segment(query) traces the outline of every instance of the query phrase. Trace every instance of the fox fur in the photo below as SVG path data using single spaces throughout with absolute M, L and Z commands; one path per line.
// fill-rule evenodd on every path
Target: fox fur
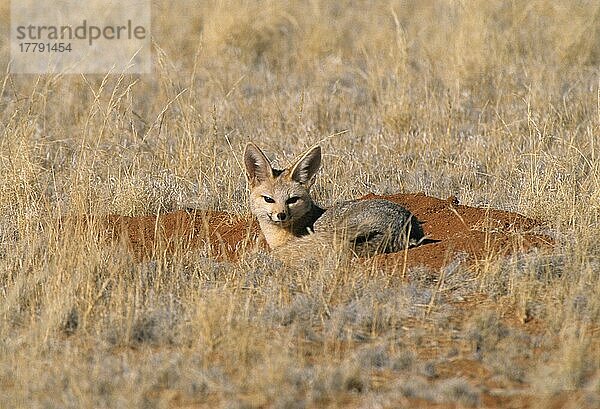
M 321 207 L 314 202 L 310 190 L 321 164 L 321 149 L 318 145 L 309 149 L 284 170 L 275 169 L 260 148 L 250 142 L 245 149 L 244 160 L 250 188 L 250 209 L 258 220 L 262 233 L 271 249 L 310 248 L 311 245 L 340 245 L 345 248 L 350 248 L 356 255 L 363 256 L 400 251 L 408 246 L 417 245 L 425 238 L 420 223 L 408 210 L 393 202 L 383 199 L 345 201 L 334 205 L 327 209 Z

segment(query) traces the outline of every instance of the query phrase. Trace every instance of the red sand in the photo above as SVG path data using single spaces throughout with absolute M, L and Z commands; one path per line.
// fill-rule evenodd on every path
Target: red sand
M 547 236 L 531 233 L 533 228 L 543 225 L 539 221 L 514 213 L 487 208 L 478 208 L 460 205 L 454 196 L 443 200 L 421 194 L 399 194 L 388 196 L 380 196 L 369 194 L 362 199 L 384 198 L 400 204 L 410 210 L 423 223 L 422 227 L 429 240 L 436 241 L 407 250 L 407 266 L 423 265 L 437 270 L 451 262 L 459 255 L 468 261 L 473 262 L 498 255 L 506 255 L 516 251 L 523 251 L 533 247 L 544 247 L 552 244 L 552 240 Z M 387 264 L 403 263 L 404 257 L 397 254 L 378 255 Z
M 493 209 L 472 207 L 460 205 L 454 196 L 443 200 L 421 194 L 399 194 L 388 196 L 369 194 L 361 199 L 383 198 L 399 203 L 414 213 L 423 224 L 423 228 L 430 242 L 404 252 L 377 256 L 386 266 L 395 267 L 403 264 L 406 256 L 407 267 L 421 265 L 437 270 L 454 260 L 457 256 L 473 262 L 497 255 L 504 255 L 534 247 L 544 247 L 552 244 L 552 240 L 548 237 L 530 232 L 542 222 L 513 213 Z M 113 237 L 121 237 L 127 242 L 136 256 L 143 258 L 152 256 L 154 252 L 170 252 L 180 249 L 192 249 L 201 247 L 209 251 L 210 256 L 220 259 L 236 259 L 249 245 L 254 246 L 257 242 L 264 247 L 264 240 L 259 240 L 260 234 L 256 221 L 251 218 L 240 218 L 224 212 L 201 210 L 182 210 L 176 212 L 155 216 L 131 217 L 114 215 L 108 217 L 108 229 Z

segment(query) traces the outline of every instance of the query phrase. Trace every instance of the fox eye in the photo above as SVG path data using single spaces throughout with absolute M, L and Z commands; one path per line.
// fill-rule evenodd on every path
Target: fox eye
M 264 195 L 262 196 L 265 202 L 268 203 L 275 203 L 275 200 L 272 198 L 268 196 Z
M 292 197 L 288 199 L 287 198 L 286 204 L 293 204 L 297 202 L 300 198 L 298 197 Z

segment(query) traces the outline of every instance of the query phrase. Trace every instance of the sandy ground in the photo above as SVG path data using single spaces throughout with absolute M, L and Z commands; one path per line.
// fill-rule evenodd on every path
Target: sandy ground
M 552 245 L 552 238 L 535 232 L 541 230 L 542 223 L 518 214 L 489 208 L 478 208 L 460 205 L 454 196 L 443 200 L 421 194 L 399 194 L 384 196 L 369 194 L 361 199 L 383 198 L 399 203 L 414 213 L 421 222 L 428 241 L 423 245 L 398 253 L 377 256 L 383 264 L 392 268 L 423 266 L 436 271 L 452 263 L 461 262 L 476 262 L 493 256 L 506 255 L 516 251 L 524 251 L 532 247 L 542 247 Z M 172 251 L 176 249 L 192 249 L 200 246 L 208 250 L 209 255 L 218 259 L 236 259 L 250 246 L 264 246 L 257 223 L 250 217 L 246 218 L 237 217 L 226 212 L 190 209 L 155 216 L 131 217 L 112 215 L 108 217 L 108 229 L 111 236 L 124 238 L 137 257 L 151 257 L 154 251 Z

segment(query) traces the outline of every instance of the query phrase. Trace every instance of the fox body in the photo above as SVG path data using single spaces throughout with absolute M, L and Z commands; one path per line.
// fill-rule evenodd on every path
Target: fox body
M 264 153 L 252 142 L 246 146 L 244 160 L 250 187 L 250 210 L 257 218 L 262 232 L 271 249 L 306 244 L 307 239 L 313 241 L 317 237 L 320 242 L 336 242 L 350 248 L 359 255 L 394 252 L 419 243 L 424 237 L 420 224 L 410 212 L 401 206 L 388 200 L 381 199 L 346 201 L 325 209 L 319 206 L 313 201 L 310 191 L 315 175 L 321 166 L 321 150 L 319 146 L 313 147 L 302 155 L 289 167 L 282 170 L 274 169 Z

